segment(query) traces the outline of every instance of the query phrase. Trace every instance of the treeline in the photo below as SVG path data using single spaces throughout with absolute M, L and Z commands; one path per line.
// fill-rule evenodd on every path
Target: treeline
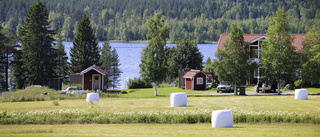
M 111 0 L 107 1 L 103 0 L 93 0 L 89 1 L 75 0 L 41 0 L 47 7 L 49 14 L 49 20 L 51 20 L 51 26 L 56 29 L 62 29 L 65 40 L 72 40 L 76 33 L 77 24 L 82 17 L 83 13 L 86 13 L 90 19 L 95 35 L 99 41 L 114 40 L 120 41 L 147 40 L 146 36 L 148 29 L 146 23 L 148 19 L 152 17 L 155 12 L 161 11 L 166 17 L 166 25 L 170 28 L 169 35 L 169 41 L 173 42 L 183 38 L 195 40 L 196 43 L 202 43 L 208 41 L 218 41 L 220 34 L 230 32 L 232 23 L 242 28 L 245 33 L 266 33 L 269 21 L 279 6 L 283 7 L 288 15 L 289 21 L 289 26 L 292 28 L 291 33 L 305 33 L 307 28 L 316 22 L 315 20 L 320 18 L 320 1 L 316 0 L 311 0 L 307 1 L 301 0 L 288 0 L 284 1 L 272 0 L 245 0 L 241 1 L 237 0 L 230 0 L 226 1 L 222 0 Z M 20 31 L 19 28 L 23 25 L 30 5 L 37 2 L 37 0 L 12 0 L 8 1 L 0 1 L 0 24 L 11 33 L 16 33 Z

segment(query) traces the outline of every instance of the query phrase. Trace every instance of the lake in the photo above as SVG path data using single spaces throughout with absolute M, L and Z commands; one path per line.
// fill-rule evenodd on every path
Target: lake
M 142 50 L 148 44 L 144 43 L 124 43 L 113 42 L 109 43 L 112 48 L 115 48 L 119 56 L 119 60 L 121 65 L 119 67 L 122 72 L 120 82 L 120 87 L 117 88 L 125 89 L 126 87 L 126 82 L 128 79 L 132 79 L 135 77 L 139 77 L 139 72 L 140 68 L 139 67 L 140 61 L 140 57 Z M 209 57 L 214 60 L 214 54 L 216 50 L 217 44 L 197 44 L 199 50 L 202 54 L 204 56 L 203 60 L 204 64 L 208 57 Z M 70 49 L 73 45 L 73 43 L 69 41 L 64 41 L 63 43 L 65 46 L 65 50 L 70 60 L 70 54 L 69 56 Z M 99 47 L 102 47 L 103 43 L 104 42 L 100 42 L 98 43 Z M 175 46 L 175 44 L 167 44 L 167 46 Z

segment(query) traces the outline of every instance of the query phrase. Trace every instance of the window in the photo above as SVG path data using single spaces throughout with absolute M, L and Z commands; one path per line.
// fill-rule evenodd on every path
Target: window
M 197 85 L 203 85 L 203 78 L 202 77 L 198 77 L 197 80 Z

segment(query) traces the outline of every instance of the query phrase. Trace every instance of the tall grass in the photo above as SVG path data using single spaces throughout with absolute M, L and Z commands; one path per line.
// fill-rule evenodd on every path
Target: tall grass
M 158 123 L 162 124 L 191 123 L 210 123 L 212 110 L 206 109 L 194 109 L 196 110 L 174 111 L 162 111 L 143 113 L 145 112 L 123 113 L 112 113 L 95 111 L 87 112 L 89 111 L 71 110 L 60 110 L 40 111 L 20 112 L 16 112 L 8 113 L 4 111 L 0 112 L 0 124 L 76 124 L 80 123 L 82 124 L 93 123 L 104 124 L 115 123 L 119 124 L 130 123 Z M 233 116 L 234 123 L 301 123 L 316 124 L 320 124 L 320 117 L 306 113 L 305 114 L 289 113 L 290 112 L 264 111 L 254 112 L 243 110 L 236 108 L 232 108 Z

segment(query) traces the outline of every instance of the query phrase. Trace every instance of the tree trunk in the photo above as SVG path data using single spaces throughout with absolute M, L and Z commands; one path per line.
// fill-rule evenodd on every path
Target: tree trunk
M 234 87 L 234 95 L 237 95 L 237 88 L 235 87 L 237 87 L 235 82 Z
M 279 79 L 278 86 L 278 95 L 280 95 L 280 89 L 281 81 Z
M 157 96 L 157 85 L 158 84 L 154 83 L 154 96 Z

